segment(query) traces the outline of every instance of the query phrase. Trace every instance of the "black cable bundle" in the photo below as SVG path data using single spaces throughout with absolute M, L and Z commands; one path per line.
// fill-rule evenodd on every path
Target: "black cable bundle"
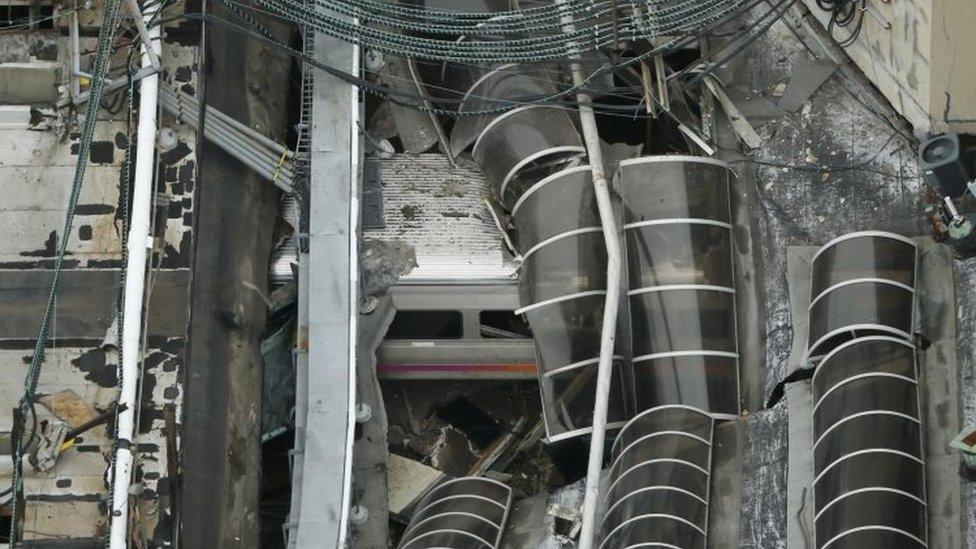
M 854 43 L 862 31 L 864 16 L 864 0 L 817 0 L 818 8 L 831 13 L 828 30 L 841 47 L 847 47 Z M 837 28 L 851 28 L 847 37 L 841 40 L 834 35 Z

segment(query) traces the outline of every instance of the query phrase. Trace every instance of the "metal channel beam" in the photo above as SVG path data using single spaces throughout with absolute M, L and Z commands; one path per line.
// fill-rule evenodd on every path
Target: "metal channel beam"
M 300 510 L 293 509 L 292 522 L 297 522 L 297 534 L 290 537 L 290 547 L 346 547 L 351 493 L 352 437 L 355 424 L 355 339 L 358 310 L 358 277 L 356 239 L 358 228 L 358 132 L 354 132 L 359 114 L 358 89 L 321 72 L 315 72 L 313 93 L 308 254 L 301 259 L 308 264 L 307 284 L 300 291 L 307 293 L 308 305 L 307 333 L 308 337 L 307 408 L 304 412 L 305 433 Z M 316 61 L 355 74 L 358 70 L 358 48 L 317 32 L 314 53 Z

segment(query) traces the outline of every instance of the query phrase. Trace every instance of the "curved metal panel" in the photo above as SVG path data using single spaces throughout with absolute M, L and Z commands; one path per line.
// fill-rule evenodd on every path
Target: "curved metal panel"
M 536 345 L 539 369 L 541 375 L 568 365 L 598 358 L 600 351 L 600 334 L 602 329 L 604 296 L 597 295 L 582 297 L 556 303 L 531 310 L 525 313 L 532 330 Z
M 714 421 L 702 410 L 680 405 L 658 407 L 639 414 L 622 429 L 612 447 L 613 461 L 610 468 L 605 513 L 601 529 L 601 547 L 625 547 L 642 543 L 665 543 L 680 547 L 703 547 L 707 530 L 709 479 Z
M 841 286 L 823 295 L 814 303 L 809 312 L 809 356 L 819 356 L 827 353 L 842 343 L 851 339 L 856 328 L 869 333 L 891 333 L 910 338 L 913 330 L 914 308 L 914 293 L 896 285 L 872 281 Z
M 920 499 L 925 499 L 924 466 L 918 458 L 897 453 L 891 450 L 864 451 L 840 458 L 821 471 L 817 471 L 817 478 L 814 485 L 816 509 L 820 509 L 837 498 L 851 491 L 866 488 L 890 488 L 911 494 Z
M 589 365 L 571 369 L 542 377 L 540 381 L 540 391 L 543 404 L 543 415 L 547 432 L 550 438 L 572 432 L 580 431 L 592 427 L 596 392 L 598 365 L 594 363 Z M 615 360 L 613 366 L 615 374 L 611 377 L 610 398 L 608 404 L 607 423 L 622 422 L 626 416 L 621 361 Z
M 923 540 L 914 537 L 902 530 L 878 526 L 863 527 L 840 534 L 835 538 L 826 542 L 821 548 L 840 549 L 918 549 L 928 547 Z
M 856 339 L 837 347 L 820 362 L 813 375 L 813 384 L 815 400 L 819 400 L 833 387 L 845 379 L 861 374 L 873 372 L 894 374 L 914 378 L 916 374 L 914 348 L 911 344 L 904 340 L 890 337 L 875 336 Z
M 814 484 L 816 547 L 862 547 L 867 548 L 924 546 L 926 535 L 925 486 L 917 376 L 912 335 L 914 319 L 916 246 L 909 239 L 888 233 L 868 232 L 845 235 L 822 247 L 813 260 L 808 357 L 821 357 L 813 376 Z
M 737 415 L 739 411 L 738 378 L 738 359 L 726 356 L 698 355 L 694 356 L 672 356 L 639 361 L 635 359 L 633 366 L 637 409 L 646 409 L 662 404 L 686 404 L 717 414 Z
M 411 522 L 415 523 L 437 515 L 449 512 L 460 512 L 474 514 L 482 517 L 499 526 L 504 522 L 506 509 L 503 505 L 491 499 L 473 495 L 455 495 L 436 500 L 428 504 L 422 509 L 415 512 L 411 518 Z
M 632 324 L 634 355 L 639 356 L 665 352 L 703 350 L 736 352 L 737 345 L 734 295 L 724 291 L 686 289 L 652 292 L 631 296 Z
M 476 141 L 473 151 L 474 158 L 504 205 L 510 209 L 525 190 L 541 178 L 531 178 L 531 182 L 521 180 L 514 184 L 509 184 L 521 170 L 533 170 L 533 165 L 548 165 L 565 161 L 570 158 L 579 158 L 585 154 L 579 135 L 567 111 L 558 108 L 539 106 L 517 108 L 497 117 L 491 121 Z
M 843 420 L 818 440 L 814 454 L 814 462 L 815 470 L 823 470 L 829 465 L 849 453 L 872 448 L 886 448 L 900 451 L 921 458 L 921 436 L 919 422 L 900 416 L 887 414 L 867 414 Z
M 478 496 L 494 501 L 502 506 L 507 506 L 511 497 L 511 488 L 497 481 L 479 477 L 463 477 L 445 481 L 429 492 L 417 506 L 418 511 L 430 504 L 449 497 L 458 496 Z
M 526 191 L 513 208 L 512 220 L 518 231 L 518 251 L 523 254 L 545 240 L 578 228 L 591 227 L 601 227 L 601 223 L 592 184 L 592 171 L 587 165 L 561 171 L 540 181 Z
M 536 250 L 522 264 L 518 283 L 520 299 L 520 304 L 524 307 L 565 296 L 598 290 L 606 290 L 607 258 L 603 232 L 587 232 L 556 240 Z
M 456 90 L 467 89 L 458 108 L 459 115 L 456 120 L 450 136 L 452 151 L 456 156 L 473 144 L 491 121 L 500 114 L 464 114 L 492 111 L 513 107 L 512 100 L 536 96 L 548 96 L 557 92 L 550 82 L 522 72 L 524 65 L 510 64 L 486 70 L 478 68 L 470 69 L 466 72 L 458 71 L 451 89 Z
M 623 496 L 608 508 L 602 520 L 603 525 L 615 524 L 619 525 L 631 517 L 647 513 L 654 514 L 670 514 L 688 521 L 706 530 L 708 509 L 706 500 L 692 493 L 669 486 L 653 486 L 635 490 Z
M 411 549 L 449 547 L 459 549 L 495 549 L 499 546 L 512 498 L 511 489 L 502 483 L 489 479 L 477 477 L 466 477 L 449 480 L 432 489 L 418 504 L 399 544 L 399 549 Z
M 712 438 L 713 421 L 711 417 L 700 409 L 684 405 L 665 405 L 644 411 L 629 421 L 620 431 L 612 446 L 612 455 L 614 459 L 625 449 L 639 440 L 649 435 L 660 432 L 679 431 L 688 433 L 699 439 L 710 443 Z
M 649 514 L 633 518 L 611 530 L 607 533 L 599 547 L 601 549 L 612 549 L 647 544 L 651 546 L 662 543 L 681 548 L 704 548 L 705 534 L 698 530 L 694 525 L 673 516 Z
M 671 486 L 693 494 L 702 499 L 708 501 L 709 475 L 693 464 L 679 459 L 659 459 L 643 463 L 621 472 L 616 478 L 612 480 L 607 492 L 608 508 L 632 492 L 642 488 L 653 486 Z
M 634 368 L 635 391 L 637 410 L 673 403 L 689 404 L 712 413 L 737 415 L 739 410 L 737 339 L 730 201 L 731 170 L 723 162 L 697 157 L 670 156 L 629 159 L 620 163 L 618 181 L 622 196 L 629 281 Z
M 412 536 L 400 545 L 399 549 L 480 549 L 485 548 L 494 549 L 496 546 L 474 534 L 461 530 L 436 530 L 438 531 L 427 532 L 416 536 Z
M 490 547 L 494 546 L 501 533 L 500 528 L 486 519 L 473 514 L 457 513 L 446 513 L 433 516 L 424 520 L 412 524 L 404 534 L 404 538 L 409 539 L 419 538 L 428 533 L 450 531 L 458 531 L 465 532 L 481 540 Z
M 889 374 L 874 374 L 867 377 L 852 378 L 839 385 L 821 400 L 814 412 L 814 434 L 823 433 L 828 428 L 842 419 L 857 413 L 869 411 L 892 411 L 918 418 L 918 409 L 917 385 L 909 378 L 893 377 Z
M 723 227 L 705 224 L 688 223 L 684 224 L 665 224 L 636 227 L 626 230 L 630 287 L 635 288 L 686 284 L 734 287 L 732 255 L 731 231 Z
M 818 251 L 813 261 L 811 298 L 818 296 L 827 289 L 840 282 L 860 278 L 881 278 L 904 284 L 910 287 L 915 287 L 916 245 L 911 241 L 895 234 L 873 232 L 848 234 L 827 244 Z
M 708 470 L 711 450 L 710 444 L 705 443 L 689 434 L 679 431 L 655 433 L 642 438 L 621 451 L 619 455 L 614 459 L 610 469 L 611 478 L 615 478 L 619 474 L 647 461 L 678 456 L 683 460 L 693 464 L 704 470 Z
M 920 539 L 926 539 L 926 506 L 914 498 L 892 491 L 864 491 L 846 496 L 832 503 L 828 509 L 817 518 L 816 523 L 817 544 L 820 548 L 830 540 L 845 532 L 864 526 L 886 526 L 902 530 Z
M 674 157 L 650 157 L 621 162 L 619 172 L 621 193 L 624 201 L 625 223 L 662 219 L 681 218 L 698 218 L 731 223 L 729 185 L 731 170 L 720 164 L 693 162 L 688 158 Z M 645 162 L 651 158 L 660 159 L 654 162 Z

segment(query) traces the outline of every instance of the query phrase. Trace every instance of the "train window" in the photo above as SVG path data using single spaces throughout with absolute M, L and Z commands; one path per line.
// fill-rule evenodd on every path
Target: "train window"
M 480 333 L 482 338 L 491 339 L 527 339 L 532 337 L 531 331 L 527 323 L 523 317 L 515 315 L 513 311 L 481 311 L 479 315 L 480 321 Z
M 463 327 L 462 314 L 458 311 L 424 311 L 398 310 L 387 333 L 387 339 L 397 340 L 450 339 L 460 339 L 463 335 Z

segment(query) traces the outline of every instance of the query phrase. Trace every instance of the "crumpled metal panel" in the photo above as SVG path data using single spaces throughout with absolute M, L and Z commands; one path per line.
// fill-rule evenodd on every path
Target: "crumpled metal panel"
M 497 548 L 501 541 L 512 500 L 512 492 L 509 487 L 497 481 L 479 477 L 465 477 L 446 481 L 433 489 L 421 500 L 398 546 L 401 549 L 427 549 L 447 547 L 458 549 L 472 549 Z
M 592 417 L 595 404 L 598 364 L 594 362 L 583 366 L 545 375 L 541 378 L 540 385 L 544 408 L 544 422 L 551 442 L 587 434 L 592 430 Z M 623 395 L 623 380 L 621 376 L 622 361 L 616 359 L 613 363 L 614 374 L 611 378 L 610 396 L 608 402 L 607 425 L 608 429 L 620 428 L 626 416 L 626 405 Z
M 605 514 L 601 523 L 600 548 L 632 547 L 641 544 L 688 548 L 704 548 L 706 540 L 710 476 L 714 420 L 704 411 L 685 406 L 663 406 L 644 411 L 624 426 L 613 445 Z
M 682 156 L 651 156 L 621 161 L 617 178 L 623 201 L 623 223 L 627 254 L 636 404 L 638 411 L 666 404 L 685 404 L 725 416 L 737 416 L 739 411 L 738 351 L 730 210 L 730 187 L 731 171 L 726 164 L 709 158 Z
M 591 431 L 593 408 L 595 402 L 596 374 L 600 350 L 600 337 L 603 324 L 605 295 L 582 295 L 569 299 L 554 302 L 528 310 L 525 314 L 533 332 L 539 369 L 541 398 L 543 405 L 543 417 L 548 438 L 553 441 L 584 435 Z M 621 427 L 626 416 L 626 407 L 622 361 L 618 359 L 614 364 L 608 415 L 608 428 Z

